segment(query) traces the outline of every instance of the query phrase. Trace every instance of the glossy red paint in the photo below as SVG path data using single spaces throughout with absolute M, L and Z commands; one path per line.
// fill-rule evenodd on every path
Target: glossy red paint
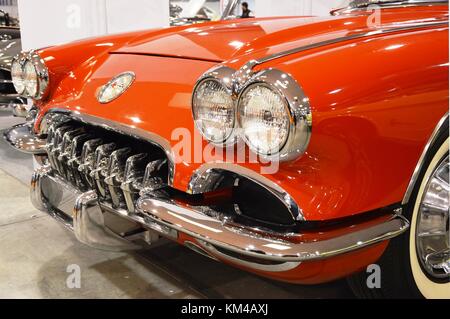
M 273 67 L 289 73 L 296 79 L 310 99 L 313 116 L 313 134 L 307 153 L 295 161 L 282 164 L 278 173 L 265 176 L 286 190 L 298 204 L 307 220 L 328 220 L 350 216 L 401 202 L 420 155 L 436 124 L 449 109 L 448 26 L 437 27 L 426 26 L 416 29 L 346 41 L 309 50 L 260 65 L 258 69 Z M 180 128 L 193 135 L 197 133 L 192 120 L 190 99 L 196 80 L 206 71 L 220 62 L 237 69 L 250 60 L 299 46 L 376 30 L 367 26 L 368 12 L 356 11 L 352 14 L 326 18 L 285 18 L 219 22 L 195 26 L 137 33 L 94 39 L 40 51 L 51 71 L 51 94 L 47 100 L 40 103 L 40 118 L 50 109 L 58 108 L 93 115 L 152 132 L 164 138 L 174 147 L 179 141 L 175 129 Z M 318 264 L 301 266 L 297 271 L 277 275 L 260 273 L 277 279 L 307 283 L 320 282 L 347 275 L 348 271 L 330 269 L 336 262 L 357 265 L 348 269 L 355 271 L 378 258 L 384 250 L 386 243 L 319 263 L 328 273 L 313 270 Z M 422 7 L 383 9 L 381 29 L 433 21 L 448 21 L 448 6 L 434 5 Z M 124 95 L 109 104 L 101 105 L 96 99 L 97 90 L 113 77 L 124 71 L 135 71 L 136 81 Z M 178 161 L 175 168 L 174 187 L 186 191 L 193 172 L 203 164 L 193 159 Z M 261 164 L 239 164 L 260 173 Z

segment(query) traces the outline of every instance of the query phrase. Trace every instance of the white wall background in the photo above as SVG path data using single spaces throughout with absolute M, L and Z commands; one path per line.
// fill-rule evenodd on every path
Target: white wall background
M 169 0 L 49 0 L 18 0 L 18 8 L 22 34 L 22 44 L 24 50 L 43 47 L 51 45 L 60 44 L 87 37 L 136 30 L 169 26 Z
M 39 48 L 51 45 L 60 44 L 87 37 L 143 29 L 169 27 L 169 0 L 0 0 L 0 4 L 13 4 L 7 8 L 14 16 L 17 9 L 13 2 L 18 1 L 18 10 L 22 32 L 22 44 L 24 50 Z M 342 5 L 347 0 L 247 0 L 257 17 L 274 16 L 315 15 L 328 15 L 331 9 Z
M 326 16 L 334 8 L 341 7 L 348 3 L 348 1 L 342 0 L 255 0 L 255 12 L 257 17 L 280 16 L 294 16 L 303 15 Z

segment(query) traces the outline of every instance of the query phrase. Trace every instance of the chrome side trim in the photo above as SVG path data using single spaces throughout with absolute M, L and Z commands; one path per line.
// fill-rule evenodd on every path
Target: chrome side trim
M 217 219 L 207 216 L 193 208 L 183 207 L 173 203 L 151 197 L 151 195 L 143 195 L 137 202 L 137 209 L 147 218 L 155 223 L 167 228 L 189 235 L 197 240 L 209 244 L 202 246 L 207 250 L 211 245 L 217 248 L 261 261 L 280 262 L 300 262 L 324 259 L 373 245 L 395 237 L 406 231 L 409 227 L 409 222 L 400 215 L 392 215 L 392 218 L 386 221 L 363 229 L 355 230 L 349 228 L 349 232 L 335 237 L 323 240 L 295 241 L 289 241 L 289 236 L 282 239 L 249 232 L 242 228 L 235 227 Z
M 95 116 L 72 111 L 60 108 L 53 108 L 48 111 L 42 120 L 40 126 L 44 128 L 48 126 L 46 122 L 47 118 L 52 121 L 55 115 L 63 115 L 86 124 L 91 125 L 98 126 L 108 130 L 119 132 L 134 138 L 144 140 L 162 149 L 165 153 L 169 161 L 169 185 L 173 185 L 173 180 L 175 172 L 175 157 L 170 144 L 167 140 L 158 135 L 148 131 L 128 125 L 116 122 Z M 41 130 L 41 134 L 45 134 L 46 132 Z
M 365 38 L 368 37 L 380 35 L 384 35 L 398 32 L 411 30 L 429 27 L 448 27 L 448 22 L 427 22 L 423 23 L 417 24 L 412 24 L 401 27 L 396 27 L 381 29 L 374 29 L 376 30 L 361 33 L 357 33 L 350 35 L 334 39 L 327 40 L 320 42 L 295 48 L 281 52 L 273 54 L 257 60 L 249 61 L 251 70 L 256 66 L 267 62 L 285 57 L 291 55 L 303 52 L 309 50 L 318 48 L 342 42 Z
M 446 113 L 441 119 L 438 123 L 436 127 L 428 141 L 421 155 L 414 171 L 406 192 L 402 201 L 402 205 L 408 204 L 413 191 L 415 186 L 418 181 L 419 176 L 422 169 L 425 163 L 425 160 L 429 154 L 431 146 L 432 146 L 438 137 L 442 132 L 449 134 L 448 129 L 444 131 L 445 127 L 445 124 L 449 122 L 449 113 Z
M 7 143 L 14 148 L 19 151 L 29 154 L 46 154 L 45 144 L 46 146 L 46 140 L 41 138 L 37 136 L 33 133 L 33 122 L 28 122 L 24 124 L 17 125 L 5 131 L 4 131 L 3 135 Z
M 208 183 L 210 175 L 216 170 L 221 171 L 219 170 L 235 173 L 251 180 L 266 189 L 281 201 L 287 207 L 295 221 L 305 221 L 303 213 L 293 198 L 283 189 L 277 184 L 262 175 L 255 172 L 254 171 L 238 165 L 230 163 L 209 163 L 203 165 L 198 169 L 195 172 L 191 178 L 189 185 L 188 192 L 193 194 L 197 194 L 209 191 L 212 191 L 207 187 L 213 186 Z

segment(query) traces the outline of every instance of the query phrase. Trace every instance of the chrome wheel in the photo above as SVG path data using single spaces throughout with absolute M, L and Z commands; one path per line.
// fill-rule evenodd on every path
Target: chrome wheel
M 450 192 L 449 177 L 450 172 L 449 158 L 448 154 L 440 163 L 430 176 L 425 187 L 421 200 L 418 213 L 417 220 L 416 234 L 415 234 L 417 258 L 419 259 L 422 269 L 430 279 L 440 281 L 450 278 L 450 252 L 449 229 L 449 196 Z

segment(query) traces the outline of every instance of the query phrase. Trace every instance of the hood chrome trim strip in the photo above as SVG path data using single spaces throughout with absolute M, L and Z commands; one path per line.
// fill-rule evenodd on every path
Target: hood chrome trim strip
M 409 24 L 405 26 L 381 29 L 376 29 L 372 31 L 360 33 L 356 33 L 351 35 L 346 36 L 328 40 L 315 43 L 295 48 L 277 53 L 264 57 L 260 59 L 250 61 L 246 64 L 244 66 L 250 67 L 251 70 L 258 65 L 266 63 L 270 61 L 282 58 L 291 55 L 318 48 L 342 42 L 360 39 L 372 36 L 385 35 L 399 32 L 412 30 L 424 28 L 440 27 L 448 27 L 448 21 L 444 22 L 428 22 L 417 24 Z

